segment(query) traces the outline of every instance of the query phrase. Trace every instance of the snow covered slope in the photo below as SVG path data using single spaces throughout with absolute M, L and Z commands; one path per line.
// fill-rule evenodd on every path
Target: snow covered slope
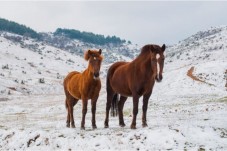
M 31 39 L 25 40 L 23 41 L 27 44 L 31 44 L 36 45 L 35 49 L 24 48 L 22 45 L 15 43 L 0 36 L 0 83 L 0 95 L 17 94 L 23 95 L 46 94 L 57 94 L 62 93 L 62 80 L 65 75 L 69 72 L 73 70 L 82 71 L 87 67 L 87 62 L 82 58 L 64 51 L 55 48 L 35 41 Z
M 65 96 L 64 98 L 62 83 L 64 76 L 70 71 L 75 70 L 80 71 L 85 69 L 87 65 L 83 58 L 69 53 L 43 43 L 21 37 L 24 43 L 13 42 L 3 37 L 0 37 L 0 129 L 0 150 L 109 150 L 227 150 L 227 93 L 226 89 L 227 71 L 227 27 L 219 27 L 200 32 L 166 49 L 166 58 L 162 83 L 156 83 L 149 104 L 147 116 L 149 126 L 146 128 L 142 128 L 141 123 L 142 100 L 139 105 L 140 108 L 137 120 L 137 130 L 130 130 L 132 106 L 132 99 L 128 98 L 124 110 L 126 127 L 122 128 L 118 126 L 118 118 L 110 117 L 110 129 L 104 129 L 105 107 L 106 102 L 105 79 L 105 73 L 110 64 L 103 64 L 102 69 L 102 87 L 97 105 L 97 130 L 92 130 L 90 122 L 91 118 L 90 105 L 86 118 L 86 130 L 80 130 L 80 126 L 82 105 L 80 101 L 74 108 L 75 129 L 70 129 L 65 127 L 66 117 L 66 110 L 64 104 Z M 117 56 L 119 60 L 124 59 L 129 61 L 132 57 L 119 56 L 120 49 L 116 54 L 111 54 Z M 136 52 L 131 56 L 135 56 Z
M 226 92 L 227 88 L 227 31 L 227 27 L 226 26 L 222 27 L 212 28 L 205 31 L 201 31 L 182 41 L 175 45 L 168 48 L 167 52 L 165 72 L 172 71 L 178 71 L 185 70 L 185 75 L 187 69 L 188 71 L 191 67 L 195 67 L 194 68 L 193 74 L 199 79 L 207 86 L 207 90 L 214 89 L 218 91 L 218 89 Z M 178 74 L 174 75 L 177 76 Z M 197 82 L 200 83 L 202 82 Z

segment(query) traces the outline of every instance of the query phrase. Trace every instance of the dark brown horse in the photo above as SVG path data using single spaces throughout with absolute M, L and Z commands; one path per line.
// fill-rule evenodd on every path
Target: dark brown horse
M 143 108 L 142 121 L 142 126 L 145 127 L 147 126 L 146 113 L 147 111 L 148 101 L 151 95 L 155 80 L 159 82 L 162 80 L 162 75 L 164 63 L 164 56 L 163 52 L 165 51 L 165 44 L 161 47 L 157 45 L 145 45 L 142 49 L 140 55 L 136 59 L 131 62 L 117 62 L 112 65 L 109 69 L 107 75 L 106 89 L 107 91 L 106 115 L 105 124 L 104 122 L 106 128 L 110 126 L 108 125 L 109 121 L 109 111 L 112 103 L 113 115 L 115 115 L 114 111 L 118 110 L 119 114 L 119 125 L 123 127 L 125 126 L 123 115 L 123 108 L 124 104 L 128 97 L 133 97 L 133 117 L 131 125 L 131 129 L 136 129 L 136 118 L 138 111 L 138 106 L 139 98 L 143 95 L 143 105 L 142 110 Z M 116 103 L 117 99 L 116 95 L 120 94 L 120 99 L 118 103 Z
M 92 111 L 92 126 L 94 129 L 97 128 L 96 123 L 95 117 L 96 109 L 96 103 L 99 96 L 99 94 L 101 87 L 101 82 L 99 78 L 99 75 L 101 63 L 103 58 L 101 55 L 101 48 L 99 51 L 93 50 L 88 50 L 85 54 L 84 59 L 90 62 L 89 63 L 88 68 L 82 73 L 80 73 L 76 71 L 69 73 L 65 79 L 64 80 L 64 88 L 66 97 L 66 101 L 65 101 L 68 112 L 67 116 L 66 127 L 70 127 L 70 121 L 71 123 L 71 128 L 75 128 L 73 113 L 73 108 L 77 103 L 79 99 L 81 99 L 83 108 L 82 109 L 82 114 L 81 129 L 85 129 L 85 118 L 87 111 L 87 104 L 89 99 L 91 99 Z

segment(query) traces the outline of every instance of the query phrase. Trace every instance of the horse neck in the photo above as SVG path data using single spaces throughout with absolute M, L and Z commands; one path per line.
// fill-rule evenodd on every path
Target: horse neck
M 87 75 L 83 77 L 90 80 L 94 79 L 93 78 L 93 73 L 91 72 L 92 70 L 91 71 L 91 66 L 89 62 L 87 69 L 83 72 L 83 74 Z
M 134 64 L 137 64 L 141 66 L 137 66 L 135 67 L 140 68 L 142 66 L 146 66 L 147 69 L 151 69 L 151 59 L 150 52 L 148 51 L 144 52 L 140 52 L 142 53 L 134 60 Z

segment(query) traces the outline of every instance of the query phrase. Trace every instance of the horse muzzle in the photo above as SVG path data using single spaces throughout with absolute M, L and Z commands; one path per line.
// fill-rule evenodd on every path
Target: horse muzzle
M 161 82 L 163 78 L 162 75 L 156 75 L 156 77 L 155 78 L 157 82 Z
M 95 80 L 99 79 L 99 74 L 100 76 L 99 72 L 95 72 L 94 74 L 94 78 Z

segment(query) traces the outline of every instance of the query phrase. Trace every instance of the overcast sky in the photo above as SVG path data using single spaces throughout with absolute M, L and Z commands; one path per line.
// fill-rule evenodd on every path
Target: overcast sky
M 151 43 L 156 44 L 173 44 L 195 33 L 200 30 L 204 30 L 214 26 L 227 25 L 227 2 L 149 2 L 102 2 L 71 2 L 50 2 L 4 2 L 0 1 L 0 17 L 8 19 L 30 27 L 39 32 L 53 32 L 59 27 L 64 28 L 77 29 L 83 31 L 89 31 L 97 34 L 110 35 L 115 35 L 127 40 L 129 40 L 140 45 Z

